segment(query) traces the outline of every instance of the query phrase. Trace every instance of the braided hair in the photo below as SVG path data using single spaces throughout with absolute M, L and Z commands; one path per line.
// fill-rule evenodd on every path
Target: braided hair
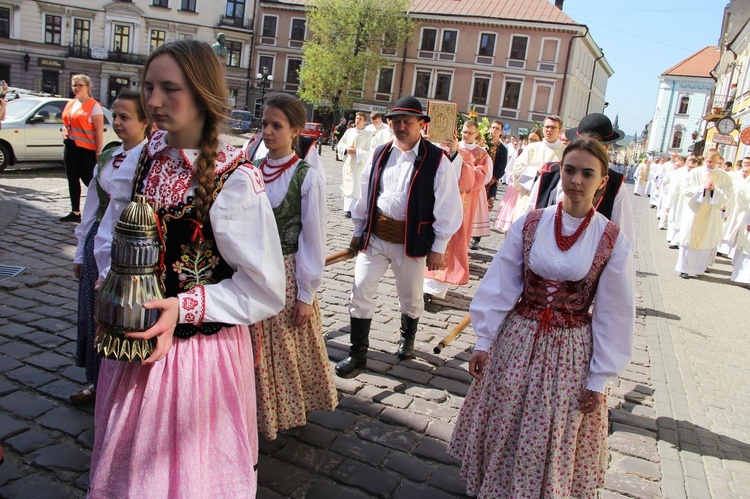
M 183 39 L 164 44 L 152 51 L 147 59 L 143 73 L 145 77 L 151 62 L 156 58 L 163 55 L 171 55 L 183 71 L 196 99 L 196 103 L 202 110 L 205 118 L 199 146 L 199 155 L 195 162 L 195 177 L 198 182 L 195 192 L 196 217 L 199 223 L 206 224 L 209 219 L 209 210 L 213 201 L 215 162 L 219 145 L 218 138 L 220 133 L 226 129 L 226 118 L 228 111 L 228 97 L 224 70 L 211 46 L 203 42 L 192 39 Z M 145 90 L 142 84 L 141 91 L 141 100 L 146 108 Z

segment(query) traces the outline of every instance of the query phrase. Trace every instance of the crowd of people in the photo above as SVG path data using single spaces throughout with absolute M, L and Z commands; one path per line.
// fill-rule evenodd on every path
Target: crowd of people
M 681 156 L 673 152 L 669 158 L 644 158 L 634 171 L 635 195 L 649 197 L 649 204 L 655 211 L 659 228 L 666 231 L 666 238 L 669 248 L 677 250 L 677 261 L 675 269 L 683 279 L 700 276 L 709 272 L 717 256 L 731 260 L 733 267 L 731 280 L 750 287 L 750 245 L 748 240 L 750 227 L 750 157 L 743 158 L 740 168 L 735 169 L 730 161 L 726 163 L 717 149 L 708 149 L 703 156 Z
M 330 369 L 316 294 L 324 273 L 326 230 L 325 176 L 316 147 L 302 136 L 306 110 L 296 97 L 280 93 L 265 98 L 261 131 L 239 151 L 220 138 L 228 100 L 219 60 L 209 44 L 181 39 L 153 50 L 146 61 L 140 94 L 124 91 L 114 103 L 114 128 L 123 144 L 115 149 L 98 151 L 94 119 L 80 135 L 93 139 L 95 165 L 77 233 L 79 246 L 73 268 L 80 280 L 78 364 L 86 367 L 88 386 L 70 398 L 73 403 L 95 403 L 95 436 L 88 496 L 254 497 L 257 489 L 258 434 L 272 441 L 280 431 L 304 425 L 311 410 L 334 410 L 339 402 L 333 375 L 348 377 L 367 367 L 370 327 L 376 312 L 377 287 L 388 267 L 394 274 L 401 316 L 397 358 L 413 359 L 424 302 L 468 281 L 470 250 L 490 234 L 490 214 L 500 181 L 511 184 L 497 210 L 512 218 L 501 227 L 507 234 L 469 308 L 477 342 L 468 367 L 474 381 L 458 418 L 448 452 L 460 459 L 469 494 L 486 497 L 545 496 L 595 497 L 606 466 L 607 382 L 625 367 L 631 355 L 635 312 L 632 221 L 622 214 L 628 200 L 620 174 L 610 171 L 606 147 L 622 135 L 601 114 L 564 133 L 559 116 L 545 119 L 537 142 L 504 141 L 502 122 L 494 121 L 485 140 L 476 121 L 465 122 L 458 136 L 436 145 L 425 128 L 430 119 L 414 96 L 401 97 L 385 115 L 358 113 L 353 127 L 337 130 L 337 153 L 343 160 L 341 194 L 353 226 L 350 248 L 357 253 L 349 304 L 351 345 L 347 356 Z M 161 247 L 159 277 L 166 298 L 145 304 L 160 311 L 158 322 L 145 331 L 127 333 L 128 338 L 157 341 L 152 355 L 143 362 L 116 361 L 91 355 L 97 328 L 92 310 L 97 287 L 109 271 L 114 227 L 126 204 L 138 194 L 155 207 Z M 75 140 L 80 118 L 66 120 L 66 147 Z M 90 82 L 78 74 L 72 80 L 80 83 L 90 100 Z

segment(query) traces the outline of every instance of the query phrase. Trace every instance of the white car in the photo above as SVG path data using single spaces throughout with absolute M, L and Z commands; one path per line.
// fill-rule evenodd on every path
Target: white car
M 63 110 L 70 99 L 59 97 L 22 96 L 7 103 L 5 119 L 0 130 L 0 172 L 8 166 L 23 162 L 63 162 L 62 117 Z M 112 127 L 112 113 L 104 108 L 104 139 L 105 149 L 120 142 Z

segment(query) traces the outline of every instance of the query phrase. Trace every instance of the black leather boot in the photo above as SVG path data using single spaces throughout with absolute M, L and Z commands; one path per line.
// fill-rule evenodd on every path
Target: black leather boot
M 369 332 L 372 319 L 366 319 L 350 318 L 350 328 L 351 326 L 350 338 L 351 344 L 349 356 L 337 364 L 334 369 L 336 374 L 341 377 L 347 376 L 357 369 L 366 367 L 367 357 L 367 353 L 369 345 Z
M 412 318 L 407 315 L 402 313 L 401 316 L 401 339 L 398 346 L 397 356 L 401 359 L 409 359 L 414 357 L 414 346 L 415 338 L 419 323 L 419 318 Z

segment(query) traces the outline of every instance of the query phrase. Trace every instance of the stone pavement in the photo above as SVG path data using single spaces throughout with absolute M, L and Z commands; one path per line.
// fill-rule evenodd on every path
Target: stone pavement
M 747 324 L 747 311 L 730 310 L 748 291 L 723 284 L 727 276 L 715 273 L 708 289 L 706 280 L 681 281 L 668 270 L 673 256 L 660 241 L 651 247 L 650 240 L 660 234 L 647 217 L 651 214 L 636 197 L 636 217 L 641 223 L 639 247 L 639 317 L 634 361 L 611 391 L 611 462 L 603 498 L 679 496 L 702 497 L 697 485 L 708 483 L 717 498 L 724 489 L 738 494 L 748 477 L 747 400 L 740 357 L 748 332 L 733 330 L 730 323 Z M 482 250 L 471 253 L 471 284 L 448 292 L 447 298 L 428 304 L 418 336 L 418 359 L 401 361 L 394 356 L 400 319 L 391 272 L 381 282 L 378 314 L 373 322 L 368 369 L 351 379 L 336 378 L 341 397 L 339 408 L 331 413 L 312 413 L 307 426 L 284 432 L 274 442 L 261 441 L 258 497 L 357 498 L 361 497 L 436 498 L 461 496 L 465 490 L 456 462 L 444 452 L 470 380 L 466 367 L 474 337 L 470 327 L 438 356 L 431 352 L 436 343 L 466 315 L 473 292 L 504 237 L 497 234 L 483 240 Z M 93 434 L 92 409 L 69 406 L 66 398 L 84 383 L 83 370 L 74 367 L 77 282 L 72 277 L 71 263 L 75 247 L 72 225 L 55 221 L 68 210 L 66 183 L 60 170 L 6 172 L 0 178 L 0 264 L 29 267 L 23 274 L 0 284 L 0 439 L 6 452 L 6 463 L 0 467 L 0 497 L 79 497 L 85 494 Z M 348 302 L 353 260 L 329 267 L 319 294 L 331 365 L 345 356 L 348 345 Z M 329 253 L 345 248 L 351 236 L 351 221 L 343 217 L 338 188 L 341 168 L 328 147 L 323 149 L 328 185 Z M 704 316 L 701 305 L 727 308 L 724 313 Z M 736 348 L 730 338 L 743 341 Z M 722 342 L 713 341 L 722 330 Z M 746 320 L 734 320 L 742 312 Z

